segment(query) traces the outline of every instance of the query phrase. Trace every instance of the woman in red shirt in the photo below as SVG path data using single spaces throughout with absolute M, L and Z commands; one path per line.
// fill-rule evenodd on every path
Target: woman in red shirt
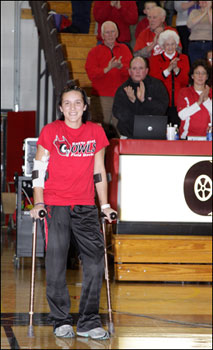
M 191 67 L 190 74 L 190 80 L 189 82 L 190 86 L 184 88 L 179 91 L 177 106 L 178 114 L 181 120 L 180 131 L 180 138 L 185 139 L 189 136 L 206 136 L 207 128 L 209 123 L 212 123 L 212 89 L 209 85 L 209 69 L 206 60 L 199 59 L 194 62 Z
M 170 100 L 168 110 L 167 109 L 168 121 L 169 123 L 176 124 L 180 125 L 180 119 L 178 116 L 176 107 L 177 105 L 177 97 L 180 89 L 187 86 L 188 82 L 188 74 L 190 69 L 188 57 L 184 54 L 179 54 L 177 49 L 180 39 L 177 33 L 171 30 L 166 30 L 159 35 L 158 43 L 164 51 L 160 54 L 150 58 L 150 75 L 161 80 L 164 84 L 168 92 Z
M 39 218 L 39 211 L 43 209 L 47 214 L 45 218 L 46 250 L 45 260 L 46 274 L 46 294 L 50 309 L 49 317 L 52 321 L 54 334 L 58 337 L 71 338 L 75 336 L 72 325 L 72 318 L 70 314 L 70 297 L 66 281 L 66 269 L 68 252 L 72 235 L 75 237 L 83 268 L 83 279 L 79 309 L 80 314 L 77 324 L 77 335 L 97 339 L 108 339 L 109 335 L 107 331 L 102 328 L 99 312 L 100 293 L 102 284 L 104 268 L 104 241 L 100 229 L 98 211 L 95 201 L 95 186 L 102 211 L 111 223 L 110 214 L 114 211 L 107 202 L 107 181 L 104 163 L 104 154 L 105 148 L 109 143 L 102 127 L 89 121 L 88 102 L 86 92 L 77 86 L 66 86 L 60 94 L 59 109 L 62 114 L 59 120 L 54 121 L 44 126 L 39 136 L 33 172 L 34 207 L 29 214 L 35 219 Z M 94 174 L 98 174 L 101 180 L 94 186 Z M 48 178 L 44 179 L 47 170 Z

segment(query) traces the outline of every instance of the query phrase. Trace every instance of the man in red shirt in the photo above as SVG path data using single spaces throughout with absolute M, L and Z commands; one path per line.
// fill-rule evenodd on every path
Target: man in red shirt
M 99 42 L 102 39 L 101 30 L 102 23 L 106 21 L 113 21 L 117 25 L 119 32 L 118 41 L 121 42 L 129 43 L 131 39 L 130 29 L 130 25 L 136 24 L 138 19 L 138 12 L 137 8 L 136 1 L 95 1 L 93 11 L 94 17 L 98 25 L 98 33 L 97 38 Z
M 157 4 L 155 1 L 146 1 L 144 4 L 144 9 L 143 11 L 145 15 L 138 23 L 135 30 L 135 36 L 136 40 L 137 38 L 142 31 L 146 29 L 149 25 L 149 21 L 148 18 L 147 18 L 151 9 L 152 8 L 158 5 Z
M 156 6 L 151 9 L 148 16 L 149 23 L 149 27 L 142 31 L 139 35 L 136 41 L 136 43 L 134 49 L 134 56 L 150 57 L 150 56 L 159 54 L 163 51 L 157 43 L 159 35 L 161 32 L 168 29 L 173 30 L 177 33 L 176 29 L 173 28 L 169 26 L 165 25 L 166 11 L 162 8 L 158 6 Z M 181 52 L 182 46 L 180 42 L 178 49 L 179 52 Z
M 103 123 L 108 126 L 110 124 L 112 111 L 113 98 L 118 87 L 126 81 L 128 77 L 128 73 L 129 63 L 132 57 L 132 54 L 126 44 L 118 43 L 116 40 L 118 36 L 118 32 L 116 24 L 110 21 L 107 21 L 102 24 L 102 33 L 103 43 L 94 47 L 89 51 L 85 66 L 88 76 L 92 83 L 92 93 L 90 105 L 90 109 L 93 121 Z

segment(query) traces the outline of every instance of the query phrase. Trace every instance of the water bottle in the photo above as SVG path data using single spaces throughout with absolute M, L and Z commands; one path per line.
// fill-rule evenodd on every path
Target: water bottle
M 175 140 L 179 140 L 179 132 L 178 125 L 176 124 L 174 125 L 175 129 Z
M 212 125 L 213 124 L 209 123 L 207 128 L 206 137 L 207 142 L 208 141 L 212 141 Z

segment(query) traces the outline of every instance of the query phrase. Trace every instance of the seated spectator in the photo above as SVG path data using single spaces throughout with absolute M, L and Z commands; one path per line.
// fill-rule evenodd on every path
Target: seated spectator
M 93 11 L 94 17 L 98 25 L 98 31 L 97 40 L 100 41 L 102 40 L 101 30 L 101 26 L 103 22 L 108 21 L 112 21 L 117 24 L 119 34 L 117 41 L 124 43 L 129 43 L 131 39 L 130 29 L 129 26 L 137 23 L 138 17 L 138 13 L 137 8 L 136 1 L 95 1 Z
M 177 49 L 180 39 L 177 33 L 171 30 L 167 30 L 162 32 L 159 36 L 158 43 L 164 51 L 160 54 L 150 58 L 150 75 L 161 80 L 164 84 L 168 92 L 170 100 L 169 105 L 167 112 L 168 119 L 168 123 L 180 125 L 180 119 L 178 115 L 176 107 L 177 105 L 177 97 L 180 89 L 188 85 L 188 74 L 190 69 L 188 57 L 186 55 L 177 53 Z
M 208 123 L 212 122 L 212 90 L 207 84 L 209 76 L 208 71 L 208 66 L 205 60 L 200 59 L 196 61 L 192 64 L 191 70 L 189 76 L 189 82 L 190 86 L 181 89 L 178 96 L 177 105 L 178 114 L 181 120 L 180 131 L 180 138 L 185 139 L 189 136 L 206 136 L 206 132 Z
M 60 32 L 67 33 L 89 33 L 90 21 L 90 16 L 92 1 L 71 1 L 72 9 L 72 24 L 64 29 Z
M 187 25 L 191 32 L 189 39 L 189 45 L 188 50 L 190 61 L 190 65 L 198 59 L 205 59 L 208 51 L 212 49 L 212 1 L 199 1 L 200 9 L 196 9 L 192 10 L 189 16 L 187 21 Z
M 150 57 L 150 56 L 159 54 L 163 51 L 162 50 L 158 44 L 157 41 L 160 33 L 165 30 L 169 29 L 173 30 L 177 32 L 175 28 L 170 27 L 164 24 L 166 16 L 166 10 L 160 7 L 156 6 L 151 9 L 150 10 L 148 17 L 149 23 L 149 27 L 142 31 L 139 35 L 136 41 L 136 43 L 134 49 L 134 56 Z M 180 52 L 182 47 L 181 43 L 179 43 L 179 46 L 178 51 Z
M 182 53 L 187 55 L 188 53 L 188 48 L 189 38 L 190 32 L 188 26 L 187 28 L 187 23 L 189 12 L 188 10 L 194 6 L 196 2 L 197 1 L 174 1 L 174 7 L 177 13 L 176 20 L 176 28 L 180 37 L 181 42 L 182 46 Z
M 126 44 L 117 43 L 118 32 L 116 24 L 110 21 L 106 21 L 102 25 L 101 29 L 103 41 L 101 45 L 96 46 L 89 51 L 86 62 L 85 67 L 88 76 L 92 83 L 92 94 L 91 98 L 90 109 L 93 121 L 98 122 L 105 123 L 105 125 L 109 125 L 111 120 L 113 98 L 117 89 L 128 77 L 128 71 L 129 63 L 132 57 L 132 55 Z
M 114 100 L 113 107 L 113 118 L 117 118 L 117 129 L 121 137 L 131 138 L 133 137 L 134 117 L 136 114 L 141 115 L 147 115 L 151 114 L 156 115 L 165 115 L 168 106 L 169 100 L 168 94 L 164 85 L 161 81 L 148 75 L 148 59 L 140 57 L 134 57 L 130 63 L 129 74 L 130 76 L 128 80 L 117 89 Z
M 144 4 L 144 9 L 143 11 L 146 16 L 139 21 L 136 27 L 135 32 L 135 36 L 136 40 L 137 38 L 140 33 L 141 32 L 149 26 L 149 22 L 147 16 L 149 15 L 150 9 L 158 5 L 157 4 L 155 1 L 146 1 Z

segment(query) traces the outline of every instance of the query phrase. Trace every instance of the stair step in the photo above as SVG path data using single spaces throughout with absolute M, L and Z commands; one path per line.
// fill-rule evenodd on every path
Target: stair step
M 97 45 L 97 39 L 95 34 L 76 34 L 64 33 L 60 33 L 58 34 L 59 38 L 59 41 L 63 44 L 64 44 L 68 47 L 87 47 L 91 48 Z

